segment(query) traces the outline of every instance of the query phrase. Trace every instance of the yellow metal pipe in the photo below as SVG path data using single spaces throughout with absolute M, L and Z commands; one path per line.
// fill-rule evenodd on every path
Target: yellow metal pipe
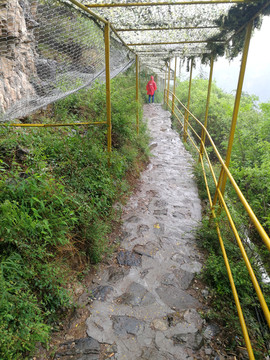
M 137 134 L 139 134 L 139 64 L 138 55 L 136 55 L 136 102 L 137 106 L 136 119 L 136 124 Z
M 263 227 L 261 225 L 259 221 L 248 203 L 245 198 L 229 170 L 225 164 L 219 152 L 214 143 L 212 138 L 206 128 L 204 128 L 205 133 L 207 136 L 216 154 L 218 159 L 222 166 L 233 187 L 234 188 L 237 195 L 243 205 L 249 216 L 252 222 L 256 228 L 258 232 L 268 249 L 270 252 L 270 239 Z M 185 106 L 176 96 L 176 99 L 179 103 L 189 115 L 193 117 L 195 121 L 199 123 L 202 128 L 205 126 L 185 107 Z
M 214 59 L 212 55 L 211 58 L 210 67 L 210 71 L 208 85 L 208 91 L 206 104 L 205 119 L 204 123 L 204 127 L 207 128 L 207 124 L 209 107 L 211 91 L 212 80 L 213 70 Z M 203 145 L 205 142 L 205 136 L 204 128 L 202 128 L 201 138 L 200 153 L 203 157 Z M 199 158 L 200 160 L 200 157 Z
M 75 0 L 69 0 L 70 2 L 79 7 L 79 8 L 83 10 L 98 20 L 104 23 L 104 24 L 108 24 L 108 21 L 104 19 L 90 10 L 89 11 L 89 6 L 81 4 L 81 3 Z
M 106 79 L 106 98 L 107 120 L 107 143 L 108 159 L 108 163 L 110 166 L 110 161 L 112 146 L 111 148 L 112 143 L 111 136 L 112 127 L 111 122 L 111 93 L 110 72 L 110 25 L 109 23 L 105 25 L 104 33 L 105 45 L 105 57 Z
M 194 61 L 193 59 L 191 60 L 190 71 L 189 86 L 188 95 L 187 110 L 189 110 L 190 103 L 191 87 L 192 79 L 193 61 Z M 185 118 L 184 125 L 185 123 L 184 130 L 184 142 L 186 142 L 188 126 L 189 111 L 185 113 Z
M 0 124 L 0 126 L 7 127 L 45 127 L 43 128 L 50 127 L 57 127 L 74 126 L 89 125 L 106 124 L 106 122 L 80 122 L 76 123 L 63 123 L 42 124 L 24 124 L 8 123 Z
M 166 90 L 167 76 L 167 69 L 168 67 L 166 63 L 165 77 L 164 84 L 164 103 L 166 103 Z
M 135 52 L 130 48 L 129 47 L 126 43 L 121 37 L 115 29 L 113 25 L 110 23 L 110 28 L 119 39 L 129 50 L 130 51 L 135 54 Z
M 221 234 L 218 224 L 216 222 L 216 227 L 219 240 L 225 264 L 233 295 L 236 306 L 241 327 L 244 339 L 247 349 L 249 357 L 249 359 L 254 360 L 255 360 L 251 344 L 246 325 L 241 306 L 239 299 L 230 267 L 228 259 Z M 210 205 L 212 210 L 211 210 L 213 218 L 216 219 L 216 216 L 214 211 L 210 192 L 207 180 L 202 156 L 200 154 L 201 158 L 201 162 L 203 170 L 203 173 Z
M 253 22 L 250 22 L 247 27 L 245 40 L 243 53 L 237 88 L 233 113 L 231 127 L 230 134 L 225 162 L 225 166 L 229 167 L 232 149 L 237 120 L 239 109 L 241 97 L 242 89 L 244 78 L 246 66 L 248 53 L 252 30 Z M 226 184 L 227 176 L 222 170 L 220 176 L 221 180 L 220 187 L 222 194 L 224 194 Z M 217 195 L 216 193 L 213 202 L 215 206 L 215 204 L 217 199 Z
M 167 106 L 169 103 L 169 99 L 170 83 L 170 73 L 171 71 L 170 60 L 169 58 L 168 69 L 168 78 L 167 93 Z
M 164 27 L 146 28 L 127 28 L 129 29 L 121 28 L 115 30 L 118 32 L 131 32 L 152 31 L 158 31 L 163 30 L 167 31 L 168 30 L 185 30 L 204 29 L 213 29 L 220 28 L 217 26 L 184 26 L 182 27 Z
M 175 56 L 175 63 L 174 78 L 173 92 L 172 99 L 172 114 L 174 114 L 174 109 L 175 99 L 175 95 L 176 79 L 176 71 L 177 59 Z
M 270 327 L 270 313 L 267 305 L 258 282 L 254 273 L 243 245 L 236 228 L 230 213 L 224 199 L 223 195 L 220 190 L 221 189 L 218 189 L 219 197 L 224 208 L 233 232 L 239 247 L 244 261 L 248 271 L 255 290 L 257 294 L 259 300 L 267 322 L 269 327 Z
M 236 228 L 228 208 L 226 204 L 223 196 L 220 190 L 218 188 L 219 197 L 225 210 L 227 216 L 231 227 L 239 247 L 242 256 L 248 271 L 255 290 L 257 294 L 259 300 L 267 322 L 270 328 L 270 313 L 267 305 L 259 285 L 247 255 Z M 216 187 L 217 187 L 217 180 L 214 173 L 210 160 L 206 152 L 205 152 L 207 159 Z M 200 154 L 200 160 L 202 161 L 203 158 L 201 152 L 198 148 L 192 138 L 188 135 L 193 145 Z M 194 129 L 189 125 L 194 132 L 198 138 L 200 138 Z M 209 196 L 210 193 L 209 188 L 207 190 Z M 202 147 L 206 148 L 205 147 L 204 142 Z M 205 166 L 202 164 L 203 168 Z
M 192 40 L 188 41 L 184 41 L 166 42 L 154 42 L 136 43 L 130 43 L 126 45 L 129 46 L 141 46 L 164 45 L 181 44 L 191 44 L 208 43 L 223 43 L 226 41 L 222 40 L 216 40 L 212 41 L 208 40 L 200 40 L 194 41 L 196 40 Z
M 180 1 L 170 2 L 166 1 L 162 2 L 148 2 L 140 3 L 142 2 L 122 3 L 103 3 L 91 4 L 87 4 L 84 6 L 91 8 L 100 8 L 119 7 L 138 7 L 145 6 L 149 7 L 150 6 L 155 6 L 176 5 L 199 5 L 208 4 L 206 5 L 217 4 L 238 3 L 242 3 L 246 1 L 244 0 L 208 0 L 204 1 L 197 0 L 193 1 Z
M 258 297 L 267 322 L 269 327 L 270 327 L 270 313 L 262 292 L 255 275 L 244 247 L 238 233 L 233 220 L 230 213 L 220 189 L 218 189 L 218 194 L 225 211 L 230 224 L 232 230 L 236 239 L 238 245 L 243 259 L 247 268 L 251 280 Z M 209 166 L 210 167 L 213 179 L 216 186 L 217 188 L 217 180 L 210 160 L 208 156 L 207 152 L 205 152 Z M 203 158 L 200 152 L 200 158 L 202 159 Z M 205 147 L 204 143 L 203 146 Z M 204 166 L 203 163 L 202 166 Z

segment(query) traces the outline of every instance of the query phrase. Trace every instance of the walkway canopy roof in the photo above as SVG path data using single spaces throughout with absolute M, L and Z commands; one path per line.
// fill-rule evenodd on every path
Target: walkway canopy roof
M 131 0 L 94 0 L 90 1 L 85 0 L 81 2 L 92 11 L 110 22 L 129 47 L 141 58 L 142 62 L 157 69 L 163 68 L 165 63 L 168 59 L 176 56 L 182 58 L 193 58 L 200 57 L 204 63 L 213 55 L 214 57 L 226 55 L 232 58 L 238 55 L 242 48 L 246 26 L 250 20 L 254 20 L 254 27 L 260 27 L 260 19 L 258 15 L 270 13 L 270 0 L 173 0 L 169 1 L 161 0 L 150 1 L 146 0 L 137 1 Z

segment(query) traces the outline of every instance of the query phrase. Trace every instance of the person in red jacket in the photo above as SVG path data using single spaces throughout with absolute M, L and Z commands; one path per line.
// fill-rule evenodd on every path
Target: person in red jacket
M 147 93 L 148 96 L 149 94 L 149 104 L 152 96 L 152 103 L 154 103 L 154 96 L 156 89 L 157 91 L 157 86 L 154 80 L 154 78 L 155 77 L 151 76 L 151 80 L 147 83 L 146 87 Z

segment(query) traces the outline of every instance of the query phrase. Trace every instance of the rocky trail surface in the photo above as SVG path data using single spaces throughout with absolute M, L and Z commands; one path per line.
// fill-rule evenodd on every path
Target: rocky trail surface
M 219 331 L 215 325 L 206 323 L 199 313 L 205 309 L 194 289 L 195 275 L 202 269 L 203 257 L 196 245 L 195 231 L 201 220 L 201 206 L 192 172 L 192 157 L 185 149 L 177 133 L 171 128 L 170 113 L 165 111 L 158 103 L 144 106 L 144 116 L 148 123 L 152 139 L 151 150 L 153 155 L 147 168 L 141 176 L 140 185 L 124 208 L 121 246 L 115 257 L 115 261 L 98 271 L 88 290 L 81 295 L 79 303 L 90 311 L 85 319 L 86 335 L 82 338 L 68 338 L 58 348 L 54 359 L 68 360 L 72 359 L 81 360 L 162 360 L 223 359 L 222 355 L 211 347 L 210 340 Z M 199 294 L 208 291 L 199 288 Z

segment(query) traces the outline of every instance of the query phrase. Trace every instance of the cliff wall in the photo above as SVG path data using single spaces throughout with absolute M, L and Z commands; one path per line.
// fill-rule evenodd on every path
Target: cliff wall
M 34 18 L 36 10 L 36 2 L 32 1 L 30 5 L 28 0 L 19 1 L 17 0 L 1 0 L 0 7 L 0 113 L 5 111 L 17 101 L 25 97 L 35 93 L 33 86 L 30 82 L 31 76 L 35 76 L 36 72 L 35 61 L 35 45 L 33 33 L 33 29 L 38 25 Z

